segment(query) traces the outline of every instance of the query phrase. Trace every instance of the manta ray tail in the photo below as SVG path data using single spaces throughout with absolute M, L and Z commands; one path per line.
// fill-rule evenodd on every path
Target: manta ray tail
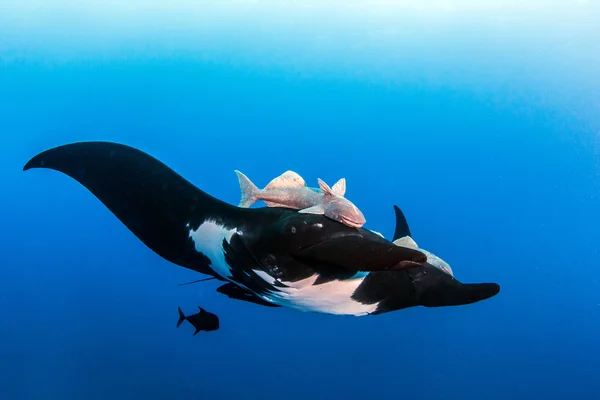
M 210 280 L 214 280 L 218 278 L 212 277 L 208 277 L 210 278 L 205 278 L 193 281 L 183 283 L 178 285 L 179 286 L 181 286 L 193 284 Z
M 237 175 L 240 187 L 241 193 L 241 198 L 238 207 L 247 208 L 249 207 L 257 201 L 260 193 L 260 189 L 245 175 L 241 172 L 237 170 L 234 171 Z

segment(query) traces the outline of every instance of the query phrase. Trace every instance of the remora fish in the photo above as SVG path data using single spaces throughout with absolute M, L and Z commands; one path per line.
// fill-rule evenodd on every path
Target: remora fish
M 270 207 L 280 207 L 296 209 L 301 213 L 320 214 L 354 228 L 359 228 L 363 226 L 366 220 L 363 214 L 354 204 L 344 197 L 346 190 L 346 183 L 344 177 L 331 187 L 319 178 L 318 181 L 321 193 L 312 188 L 307 187 L 303 178 L 295 172 L 289 170 L 271 181 L 264 189 L 260 189 L 242 172 L 235 170 L 240 184 L 241 196 L 239 207 L 248 208 L 257 201 L 262 200 Z
M 219 329 L 219 320 L 218 316 L 212 313 L 208 312 L 199 306 L 198 305 L 199 312 L 193 315 L 185 316 L 181 308 L 182 307 L 178 307 L 179 319 L 177 323 L 177 328 L 181 325 L 184 320 L 186 320 L 196 329 L 194 335 L 201 331 L 215 331 Z

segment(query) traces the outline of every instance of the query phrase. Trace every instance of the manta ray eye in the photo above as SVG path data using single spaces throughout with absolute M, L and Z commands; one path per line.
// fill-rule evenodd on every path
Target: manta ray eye
M 291 232 L 292 234 L 296 233 L 296 227 L 294 226 L 291 227 Z

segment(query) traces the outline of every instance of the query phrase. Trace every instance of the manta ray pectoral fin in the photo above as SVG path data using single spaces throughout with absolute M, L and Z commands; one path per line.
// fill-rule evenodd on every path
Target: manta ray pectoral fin
M 408 236 L 408 237 L 412 237 L 407 220 L 400 208 L 394 205 L 394 209 L 395 213 L 396 221 L 395 231 L 392 240 L 394 241 L 400 238 Z
M 427 307 L 432 307 L 453 306 L 470 304 L 490 298 L 498 294 L 500 290 L 500 286 L 495 283 L 486 283 L 466 284 L 462 283 L 433 265 L 426 263 L 422 268 L 409 270 L 408 274 L 412 281 L 415 292 L 420 304 Z
M 458 304 L 469 304 L 481 301 L 490 298 L 494 296 L 500 292 L 500 286 L 496 283 L 476 283 L 474 284 L 462 284 L 461 288 L 455 293 L 454 297 Z
M 316 214 L 324 214 L 325 210 L 324 205 L 322 204 L 318 204 L 320 205 L 317 205 L 304 209 L 298 211 L 299 213 Z
M 295 258 L 308 263 L 325 263 L 351 270 L 360 271 L 373 271 L 396 270 L 417 267 L 428 261 L 426 255 L 418 250 L 397 246 L 391 243 L 368 240 L 358 236 L 347 236 L 339 238 L 330 239 L 308 247 L 292 254 Z
M 137 149 L 121 144 L 109 142 L 78 142 L 57 147 L 41 152 L 26 163 L 24 170 L 38 168 L 51 169 L 69 176 L 85 187 L 105 205 L 125 226 L 147 246 L 162 258 L 181 266 L 209 275 L 215 276 L 210 266 L 211 261 L 208 257 L 194 248 L 194 244 L 190 237 L 190 229 L 197 227 L 207 219 L 216 216 L 230 220 L 240 213 L 250 211 L 238 208 L 213 197 L 199 189 L 159 160 Z

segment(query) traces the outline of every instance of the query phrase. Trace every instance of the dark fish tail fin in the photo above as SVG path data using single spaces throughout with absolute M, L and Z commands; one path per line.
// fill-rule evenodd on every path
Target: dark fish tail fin
M 177 327 L 179 327 L 186 318 L 181 308 L 182 307 L 178 307 L 179 319 L 177 323 Z

